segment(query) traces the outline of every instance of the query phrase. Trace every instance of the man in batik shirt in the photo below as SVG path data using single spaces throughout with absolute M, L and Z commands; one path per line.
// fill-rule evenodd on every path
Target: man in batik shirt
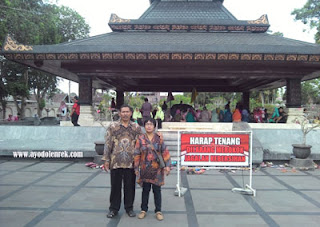
M 110 202 L 109 212 L 107 215 L 108 218 L 112 218 L 117 215 L 121 204 L 121 197 L 122 181 L 124 185 L 124 207 L 129 217 L 135 217 L 136 215 L 133 210 L 133 206 L 135 194 L 135 182 L 136 178 L 133 166 L 133 157 L 136 140 L 141 133 L 141 129 L 139 125 L 130 121 L 132 114 L 132 108 L 127 105 L 122 105 L 120 109 L 120 121 L 114 122 L 108 128 L 105 138 L 104 154 L 102 160 L 106 160 L 104 166 L 106 171 L 110 170 L 111 185 Z

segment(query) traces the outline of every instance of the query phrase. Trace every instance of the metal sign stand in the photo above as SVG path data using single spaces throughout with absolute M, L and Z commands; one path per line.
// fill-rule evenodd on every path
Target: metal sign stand
M 247 184 L 246 183 L 245 188 L 234 188 L 233 187 L 232 192 L 237 192 L 243 194 L 256 196 L 256 190 L 252 188 L 252 131 L 249 132 L 250 138 L 250 158 L 249 181 L 249 185 Z M 181 160 L 180 162 L 181 156 L 181 131 L 178 131 L 178 150 L 177 171 L 177 181 L 175 195 L 180 197 L 184 195 L 186 193 L 187 189 L 188 188 L 181 187 L 181 178 L 180 174 L 181 168 Z M 243 169 L 243 167 L 205 167 L 207 170 L 212 169 Z
M 252 188 L 252 131 L 250 131 L 250 158 L 249 181 L 249 185 L 247 184 L 246 183 L 245 188 L 233 188 L 232 190 L 233 192 L 237 192 L 243 194 L 256 196 L 256 190 Z
M 181 139 L 180 135 L 180 131 L 178 131 L 178 152 L 177 169 L 178 173 L 177 174 L 177 181 L 176 190 L 174 194 L 175 195 L 180 197 L 184 195 L 186 193 L 187 189 L 188 188 L 180 187 L 181 176 L 180 178 L 180 173 L 181 167 L 180 169 L 181 164 L 180 162 L 181 154 L 180 149 L 181 151 L 180 137 Z

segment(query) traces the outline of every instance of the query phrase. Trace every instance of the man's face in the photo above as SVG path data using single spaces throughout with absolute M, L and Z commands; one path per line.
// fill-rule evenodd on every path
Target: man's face
M 121 108 L 120 112 L 120 116 L 122 120 L 126 121 L 130 120 L 132 113 L 130 109 L 131 108 L 126 107 L 122 107 L 124 108 Z

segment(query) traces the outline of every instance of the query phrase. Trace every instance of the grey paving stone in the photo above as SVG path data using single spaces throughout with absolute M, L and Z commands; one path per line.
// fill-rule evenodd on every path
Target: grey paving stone
M 110 220 L 111 219 L 107 219 L 104 213 L 81 212 L 79 212 L 57 211 L 54 211 L 46 217 L 40 222 L 35 226 L 40 227 L 58 227 L 56 226 L 81 227 L 106 226 Z
M 163 222 L 157 221 L 154 216 L 154 208 L 153 193 L 150 191 L 149 206 L 149 211 L 146 219 L 129 218 L 124 212 L 123 201 L 118 219 L 112 220 L 106 218 L 105 214 L 109 205 L 110 185 L 110 174 L 101 172 L 94 178 L 81 188 L 76 187 L 94 173 L 100 170 L 86 168 L 84 163 L 76 163 L 60 172 L 55 173 L 43 180 L 26 188 L 22 186 L 49 174 L 65 165 L 73 162 L 68 162 L 57 162 L 36 164 L 34 168 L 38 165 L 43 166 L 42 171 L 49 171 L 44 168 L 49 165 L 50 172 L 16 172 L 0 177 L 0 196 L 4 196 L 11 192 L 18 191 L 0 202 L 0 226 L 24 226 L 39 214 L 43 213 L 37 226 L 105 226 L 109 223 L 113 226 L 141 226 L 188 226 L 188 215 L 194 213 L 200 226 L 266 226 L 264 215 L 270 215 L 279 226 L 317 226 L 319 222 L 319 212 L 320 194 L 319 179 L 314 176 L 319 176 L 320 170 L 311 171 L 307 173 L 299 172 L 282 173 L 279 169 L 267 168 L 253 176 L 253 187 L 257 189 L 257 197 L 246 196 L 231 192 L 233 186 L 224 173 L 214 170 L 207 171 L 201 175 L 186 175 L 191 191 L 192 201 L 187 201 L 190 206 L 195 208 L 186 207 L 186 197 L 177 197 L 173 195 L 177 178 L 175 169 L 166 179 L 166 183 L 162 190 L 162 207 L 165 217 Z M 138 213 L 140 209 L 142 188 L 136 184 L 136 195 L 133 209 Z M 228 173 L 238 184 L 242 186 L 242 175 L 237 170 L 236 173 Z M 289 185 L 288 189 L 275 179 L 279 179 Z M 64 197 L 65 200 L 55 206 L 51 206 Z M 27 166 L 22 162 L 14 161 L 22 166 Z M 80 189 L 72 194 L 70 190 Z M 28 165 L 37 162 L 28 162 Z M 11 170 L 2 170 L 7 173 Z M 54 210 L 45 210 L 49 207 Z M 68 193 L 71 197 L 65 197 Z M 248 181 L 248 176 L 244 174 Z
M 307 171 L 307 173 L 308 173 L 315 176 L 320 176 L 320 169 L 319 168 L 314 171 Z
M 28 184 L 48 174 L 49 173 L 39 172 L 15 172 L 11 174 L 9 174 L 0 178 L 0 184 Z
M 101 209 L 106 210 L 109 205 L 109 201 L 110 189 L 98 188 L 83 188 L 73 195 L 58 208 L 79 209 Z
M 252 181 L 252 187 L 257 190 L 262 189 L 287 189 L 287 188 L 273 179 L 267 176 L 253 176 Z M 249 184 L 249 176 L 243 176 L 245 177 L 239 176 L 232 176 L 235 181 L 241 186 L 239 187 L 243 187 L 243 179 L 244 181 L 244 185 L 247 184 Z
M 305 216 L 301 215 L 271 215 L 271 216 L 279 225 L 280 226 L 300 227 L 303 226 L 319 226 L 320 220 L 320 215 L 309 215 Z
M 85 166 L 85 163 L 77 163 L 61 171 L 62 172 L 90 172 L 90 173 L 94 171 L 99 171 L 99 169 L 93 169 Z
M 180 227 L 184 227 L 188 226 L 187 217 L 187 215 L 183 214 L 168 214 L 164 213 L 164 220 L 162 221 L 157 221 L 155 217 L 153 212 L 148 212 L 146 218 L 142 220 L 140 220 L 137 218 L 131 218 L 124 214 L 121 217 L 121 219 L 118 225 L 118 227 L 139 226 L 150 226 L 154 227 L 161 226 L 169 226 Z
M 60 172 L 52 175 L 47 178 L 40 181 L 41 182 L 36 183 L 36 185 L 51 185 L 58 186 L 56 185 L 63 186 L 75 186 L 81 183 L 83 180 L 91 175 L 90 173 L 60 173 Z
M 191 174 L 187 175 L 187 176 L 190 188 L 203 188 L 222 189 L 230 189 L 230 191 L 233 187 L 232 185 L 227 179 L 224 175 L 219 176 L 201 175 L 189 175 Z
M 21 208 L 25 207 L 42 208 L 46 208 L 50 206 L 55 202 L 62 197 L 67 193 L 73 189 L 71 188 L 67 188 L 61 187 L 57 188 L 47 187 L 32 187 L 32 186 L 20 191 L 9 197 L 0 202 L 0 207 L 21 207 Z
M 177 180 L 177 175 L 176 173 L 172 173 L 168 176 L 165 176 L 165 184 L 161 187 L 164 188 L 176 188 Z
M 249 176 L 250 174 L 249 170 L 232 170 L 235 172 L 229 172 L 230 175 L 240 176 L 244 175 L 245 176 Z M 265 176 L 266 174 L 259 170 L 253 170 L 252 175 L 253 176 Z
M 101 173 L 94 178 L 85 185 L 85 186 L 89 186 L 104 187 L 110 187 L 110 174 L 103 171 L 101 171 Z
M 277 176 L 289 176 L 287 175 L 294 176 L 305 176 L 307 175 L 303 172 L 295 169 L 289 168 L 285 168 L 286 172 L 283 172 L 284 168 L 274 168 L 268 167 L 263 169 L 262 170 L 262 171 L 266 171 L 271 174 Z
M 5 170 L 9 171 L 9 170 L 13 171 L 28 165 L 35 163 L 35 161 L 30 160 L 22 160 L 20 161 L 11 161 L 5 162 L 0 164 L 0 170 Z M 41 163 L 37 161 L 36 161 L 36 162 Z
M 30 221 L 35 217 L 43 211 L 39 211 L 21 210 L 0 210 L 0 224 L 1 226 L 10 227 L 14 227 L 23 226 Z
M 232 215 L 216 215 L 211 214 L 213 215 L 197 215 L 198 222 L 199 226 L 204 227 L 221 226 L 225 227 L 246 226 L 251 226 L 260 227 L 268 226 L 264 221 L 258 214 L 240 215 L 236 215 L 232 214 Z
M 319 203 L 320 203 L 320 190 L 316 190 L 318 191 L 302 191 L 302 192 L 311 198 Z M 319 207 L 319 211 L 320 213 L 320 209 Z
M 0 171 L 0 177 L 3 175 L 5 175 L 11 172 L 9 171 Z
M 271 191 L 260 191 L 254 199 L 265 211 L 270 212 L 319 212 L 319 208 L 309 202 L 296 194 L 296 193 L 289 191 L 269 192 Z
M 202 191 L 198 191 L 192 190 L 191 193 L 195 209 L 198 212 L 214 211 L 217 212 L 235 212 L 239 211 L 254 212 L 254 210 L 245 200 L 242 195 L 234 193 L 230 190 L 224 191 L 208 191 L 206 190 Z
M 0 197 L 5 195 L 11 192 L 12 191 L 13 191 L 21 187 L 22 186 L 9 186 L 1 185 L 0 188 Z
M 38 164 L 33 166 L 28 167 L 22 170 L 23 171 L 55 171 L 71 163 L 69 162 L 42 162 Z
M 299 176 L 291 177 L 279 176 L 278 179 L 293 187 L 297 189 L 316 189 L 320 190 L 320 180 L 317 180 L 315 179 L 311 176 Z

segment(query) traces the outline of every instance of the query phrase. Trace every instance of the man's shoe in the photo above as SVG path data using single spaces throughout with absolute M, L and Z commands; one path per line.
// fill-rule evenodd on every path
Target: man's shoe
M 141 211 L 139 215 L 138 216 L 139 219 L 144 219 L 146 215 L 146 212 L 145 211 Z
M 162 213 L 160 212 L 156 212 L 156 218 L 157 220 L 162 221 L 164 218 Z
M 132 210 L 128 211 L 127 212 L 128 216 L 131 217 L 135 217 L 136 215 L 134 211 Z
M 109 211 L 108 215 L 107 213 L 107 218 L 111 218 L 115 217 L 118 213 L 119 212 L 113 211 Z

